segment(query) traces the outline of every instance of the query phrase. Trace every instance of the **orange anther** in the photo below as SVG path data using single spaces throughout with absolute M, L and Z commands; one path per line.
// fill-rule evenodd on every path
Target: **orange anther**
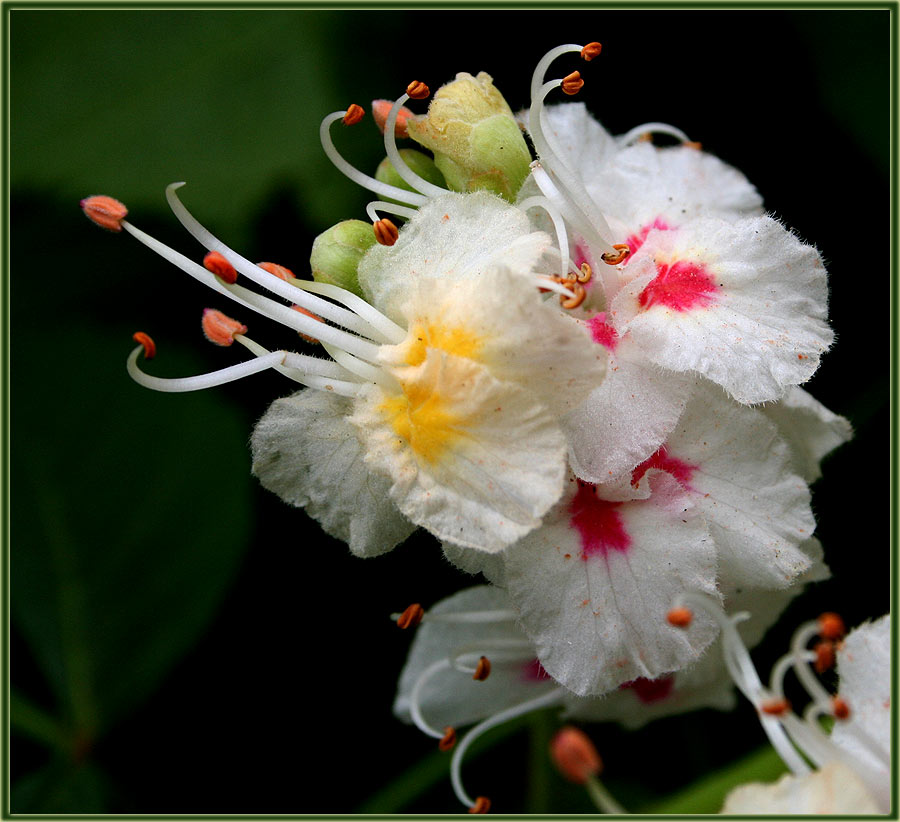
M 592 269 L 588 262 L 583 262 L 580 268 L 580 273 L 576 275 L 577 281 L 583 284 L 589 282 L 592 277 Z
M 137 332 L 133 334 L 133 340 L 143 346 L 144 350 L 144 357 L 147 359 L 152 359 L 156 353 L 156 347 L 154 342 L 150 336 L 143 332 Z
M 481 656 L 476 667 L 476 669 L 473 675 L 473 680 L 479 681 L 483 681 L 487 679 L 491 672 L 491 664 L 489 660 L 486 656 Z
M 285 281 L 289 281 L 296 278 L 293 272 L 289 269 L 283 266 L 269 262 L 261 262 L 256 265 L 267 272 Z
M 818 619 L 819 633 L 822 638 L 827 640 L 836 641 L 840 639 L 845 635 L 846 631 L 844 623 L 842 619 L 838 614 L 831 612 L 827 612 L 820 615 Z
M 779 716 L 784 714 L 790 711 L 791 706 L 788 700 L 783 698 L 779 699 L 771 699 L 765 702 L 761 703 L 759 707 L 762 712 L 768 715 Z
M 818 643 L 814 646 L 813 650 L 816 655 L 814 663 L 814 668 L 817 673 L 821 674 L 833 667 L 835 663 L 835 651 L 833 642 L 825 640 Z
M 681 144 L 685 147 L 693 149 L 698 151 L 702 150 L 702 143 L 695 141 L 685 141 Z
M 560 303 L 563 308 L 568 309 L 572 309 L 576 308 L 582 304 L 586 297 L 586 289 L 580 283 L 576 282 L 572 284 L 567 284 L 574 294 L 570 297 L 560 294 Z
M 691 624 L 693 617 L 693 612 L 684 606 L 671 609 L 667 615 L 667 620 L 671 626 L 682 628 L 686 628 Z
M 851 712 L 850 708 L 844 699 L 838 695 L 832 698 L 832 712 L 834 717 L 839 720 L 845 720 L 849 718 Z
M 584 86 L 584 81 L 578 71 L 575 71 L 563 78 L 561 86 L 564 93 L 571 96 L 577 93 Z
M 421 621 L 424 615 L 424 610 L 420 603 L 414 603 L 407 607 L 397 620 L 397 626 L 402 629 L 412 627 L 416 627 Z
M 430 93 L 429 87 L 420 81 L 413 81 L 408 86 L 406 92 L 410 98 L 418 100 L 427 98 Z
M 638 137 L 638 142 L 645 142 L 652 143 L 653 139 L 653 136 L 651 132 L 645 132 Z
M 469 808 L 468 812 L 474 814 L 485 814 L 490 810 L 491 804 L 490 799 L 483 796 L 477 797 L 474 805 Z
M 449 751 L 454 747 L 457 738 L 455 729 L 451 726 L 446 726 L 444 729 L 444 735 L 440 740 L 438 744 L 439 751 Z
M 228 284 L 233 284 L 237 281 L 238 273 L 223 255 L 216 251 L 209 251 L 203 259 L 203 264 L 205 268 Z
M 550 756 L 556 766 L 563 776 L 576 784 L 583 784 L 592 776 L 596 776 L 602 771 L 602 761 L 592 741 L 584 732 L 572 726 L 566 726 L 556 733 L 550 744 Z
M 630 252 L 630 250 L 627 244 L 614 244 L 613 247 L 617 253 L 607 252 L 601 255 L 603 262 L 610 265 L 617 265 L 623 261 L 627 257 Z
M 584 46 L 581 51 L 581 57 L 588 62 L 600 55 L 602 48 L 602 44 L 598 42 L 591 42 Z
M 97 225 L 111 231 L 120 232 L 122 228 L 121 223 L 128 211 L 124 204 L 108 196 L 102 195 L 94 195 L 80 201 L 80 206 L 87 217 Z
M 392 101 L 384 100 L 374 100 L 372 103 L 372 114 L 375 122 L 382 134 L 384 133 L 388 116 L 393 106 Z M 394 133 L 396 138 L 405 138 L 408 136 L 407 125 L 407 120 L 414 114 L 411 110 L 404 106 L 399 109 L 395 125 Z
M 397 241 L 399 234 L 397 227 L 389 219 L 382 219 L 372 224 L 377 242 L 382 245 L 391 246 Z
M 342 120 L 342 124 L 349 126 L 358 123 L 363 117 L 365 113 L 364 109 L 360 106 L 356 104 L 351 104 L 348 108 Z
M 220 346 L 230 346 L 234 341 L 234 336 L 247 333 L 247 327 L 217 310 L 208 308 L 204 310 L 201 324 L 204 335 L 211 342 Z

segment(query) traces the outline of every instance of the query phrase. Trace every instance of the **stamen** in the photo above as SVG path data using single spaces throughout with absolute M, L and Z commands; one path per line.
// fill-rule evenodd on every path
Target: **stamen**
M 652 140 L 652 134 L 665 134 L 673 137 L 680 141 L 682 144 L 691 142 L 686 134 L 678 128 L 668 124 L 655 122 L 651 122 L 634 127 L 624 135 L 617 139 L 623 146 L 627 146 L 636 141 L 641 140 Z
M 590 281 L 593 273 L 591 267 L 588 262 L 583 262 L 577 275 L 577 281 L 583 284 Z
M 203 267 L 221 279 L 226 283 L 232 285 L 238 280 L 238 273 L 230 263 L 217 251 L 210 251 L 203 257 Z
M 489 798 L 484 796 L 478 796 L 476 799 L 474 804 L 469 808 L 468 813 L 473 814 L 485 814 L 489 812 L 491 806 L 491 802 Z
M 440 196 L 447 193 L 447 190 L 424 179 L 413 171 L 405 161 L 396 146 L 396 122 L 403 104 L 411 97 L 415 99 L 422 99 L 428 96 L 428 87 L 421 83 L 410 83 L 407 93 L 402 95 L 395 101 L 388 114 L 384 134 L 384 145 L 389 160 L 394 169 L 404 181 L 424 196 L 431 197 Z M 410 94 L 409 89 L 413 89 L 417 95 Z
M 561 87 L 564 93 L 570 96 L 574 95 L 584 86 L 584 81 L 578 71 L 575 71 L 568 75 L 562 80 Z
M 247 326 L 229 317 L 222 312 L 211 308 L 206 308 L 203 313 L 201 325 L 206 338 L 215 345 L 224 346 L 232 346 L 235 336 L 247 333 Z
M 412 81 L 407 88 L 406 93 L 409 98 L 419 100 L 427 98 L 430 93 L 429 87 L 421 81 Z
M 816 673 L 821 674 L 833 667 L 835 663 L 835 652 L 834 643 L 829 641 L 821 641 L 814 646 L 813 650 L 816 656 L 814 667 Z
M 832 699 L 832 713 L 835 718 L 839 720 L 845 720 L 849 718 L 851 714 L 850 708 L 845 700 L 839 696 L 834 696 Z
M 342 119 L 342 123 L 346 126 L 354 125 L 362 119 L 365 113 L 364 109 L 360 106 L 356 104 L 351 104 L 348 108 Z
M 387 100 L 374 100 L 372 103 L 372 112 L 373 118 L 382 134 L 384 134 L 388 117 L 393 105 L 393 101 Z M 410 117 L 414 116 L 412 111 L 405 107 L 401 107 L 398 112 L 394 130 L 395 137 L 400 138 L 408 138 L 407 122 Z
M 524 199 L 518 206 L 526 211 L 532 208 L 543 208 L 554 225 L 560 257 L 567 271 L 575 267 L 569 256 L 569 243 L 564 221 L 556 207 L 545 197 L 534 196 Z
M 396 619 L 397 626 L 402 629 L 406 629 L 411 627 L 415 627 L 420 624 L 425 612 L 420 603 L 413 603 L 406 608 Z
M 588 62 L 591 61 L 600 55 L 602 48 L 602 44 L 598 42 L 591 42 L 584 46 L 581 51 L 581 55 L 584 60 Z
M 398 230 L 394 223 L 385 218 L 377 221 L 373 225 L 374 232 L 377 242 L 382 245 L 391 246 L 395 244 L 398 238 L 399 234 Z
M 419 730 L 431 737 L 443 741 L 447 735 L 446 730 L 438 730 L 426 722 L 421 712 L 420 696 L 425 684 L 437 674 L 450 670 L 452 665 L 448 659 L 441 659 L 427 667 L 420 675 L 413 686 L 409 699 L 410 718 Z
M 451 726 L 446 726 L 444 729 L 444 734 L 438 744 L 438 749 L 445 752 L 452 749 L 455 745 L 457 738 L 456 730 Z
M 489 660 L 486 656 L 481 656 L 479 660 L 475 671 L 472 678 L 476 681 L 483 681 L 487 679 L 491 671 L 491 664 Z
M 573 292 L 573 296 L 569 297 L 560 296 L 560 305 L 565 309 L 570 310 L 579 307 L 585 300 L 587 292 L 582 284 L 576 282 L 571 285 Z
M 156 354 L 156 347 L 154 342 L 150 336 L 143 332 L 138 331 L 133 334 L 133 339 L 143 347 L 144 355 L 145 359 L 153 359 Z
M 762 702 L 759 707 L 764 713 L 775 716 L 783 715 L 791 709 L 789 701 L 783 698 L 779 699 L 775 698 Z
M 689 609 L 685 607 L 677 607 L 670 610 L 667 615 L 667 620 L 670 625 L 681 628 L 687 628 L 691 623 L 693 619 L 693 612 Z
M 834 641 L 842 639 L 846 633 L 846 629 L 843 620 L 837 613 L 831 612 L 827 612 L 820 615 L 818 619 L 819 635 L 824 639 Z
M 118 232 L 122 231 L 122 221 L 128 212 L 125 205 L 111 197 L 104 195 L 94 195 L 81 200 L 80 205 L 85 215 L 98 226 L 111 231 Z
M 550 743 L 550 755 L 557 768 L 567 780 L 579 785 L 584 785 L 589 777 L 599 775 L 602 769 L 602 761 L 593 743 L 587 735 L 579 729 L 572 726 L 566 726 L 558 731 Z
M 317 315 L 298 305 L 294 304 L 291 309 L 319 322 L 324 323 L 323 319 Z M 321 340 L 303 332 L 298 331 L 299 336 L 311 344 L 321 344 Z
M 627 244 L 614 244 L 613 247 L 617 253 L 607 252 L 601 255 L 603 262 L 609 265 L 614 266 L 619 264 L 629 255 L 630 250 Z
M 283 266 L 269 262 L 262 262 L 257 264 L 258 267 L 286 282 L 293 282 L 297 277 L 291 270 Z
M 366 212 L 372 222 L 375 223 L 380 219 L 377 212 L 381 211 L 393 214 L 410 220 L 418 212 L 414 209 L 383 201 L 372 201 L 366 205 Z
M 684 141 L 681 146 L 688 148 L 693 149 L 697 151 L 702 151 L 702 143 L 695 141 Z

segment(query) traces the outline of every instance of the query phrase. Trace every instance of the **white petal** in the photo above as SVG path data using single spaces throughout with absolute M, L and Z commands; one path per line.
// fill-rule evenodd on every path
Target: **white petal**
M 615 140 L 587 110 L 583 103 L 563 103 L 544 107 L 545 118 L 551 134 L 565 164 L 575 171 L 584 183 L 597 178 L 608 168 L 618 150 Z
M 721 814 L 742 815 L 795 815 L 810 814 L 847 815 L 877 814 L 882 812 L 861 781 L 852 770 L 837 762 L 831 762 L 821 769 L 800 777 L 788 774 L 772 784 L 752 783 L 738 787 L 729 794 L 722 809 Z
M 359 281 L 367 300 L 394 320 L 401 322 L 400 308 L 406 299 L 411 283 L 420 278 L 448 279 L 454 281 L 480 277 L 490 268 L 501 265 L 518 274 L 531 272 L 538 260 L 551 243 L 549 235 L 532 231 L 526 214 L 496 196 L 483 192 L 468 194 L 449 193 L 431 200 L 401 230 L 397 241 L 392 247 L 376 245 L 363 257 L 358 270 Z
M 563 427 L 570 444 L 570 465 L 579 478 L 595 483 L 607 481 L 632 469 L 660 447 L 673 429 L 684 409 L 694 381 L 693 377 L 665 371 L 647 361 L 629 338 L 624 338 L 610 354 L 605 381 L 592 391 L 586 402 L 562 419 Z
M 700 590 L 715 596 L 715 551 L 702 519 L 694 516 L 678 482 L 661 473 L 650 480 L 655 490 L 649 500 L 609 504 L 592 496 L 590 487 L 572 482 L 568 493 L 541 528 L 505 551 L 507 590 L 526 631 L 536 644 L 540 661 L 552 676 L 578 695 L 602 694 L 638 677 L 651 678 L 685 667 L 713 640 L 717 628 L 706 618 L 695 620 L 688 632 L 671 627 L 665 619 L 678 592 Z
M 304 508 L 331 536 L 347 542 L 352 552 L 361 556 L 374 556 L 388 551 L 404 540 L 415 530 L 415 526 L 399 513 L 388 497 L 389 479 L 370 471 L 363 463 L 361 448 L 356 432 L 346 419 L 351 407 L 351 400 L 313 390 L 306 390 L 274 402 L 256 426 L 252 435 L 253 471 L 267 489 L 276 493 L 289 504 Z
M 496 552 L 537 526 L 543 515 L 561 495 L 565 470 L 565 441 L 555 417 L 529 393 L 512 383 L 499 381 L 474 361 L 429 348 L 423 364 L 398 371 L 406 393 L 392 393 L 374 385 L 363 388 L 350 421 L 357 426 L 365 446 L 367 464 L 391 477 L 390 497 L 407 517 L 439 538 L 462 546 Z
M 790 454 L 775 427 L 762 412 L 732 402 L 713 386 L 706 383 L 698 387 L 668 442 L 666 459 L 677 461 L 694 503 L 706 519 L 717 548 L 721 578 L 734 587 L 785 588 L 810 566 L 810 558 L 798 547 L 811 537 L 815 524 L 810 507 L 810 495 L 804 480 L 792 473 Z
M 424 717 L 433 727 L 441 729 L 448 725 L 456 727 L 478 721 L 504 709 L 538 696 L 559 686 L 552 679 L 540 677 L 529 650 L 519 649 L 517 658 L 515 649 L 501 647 L 506 643 L 527 643 L 527 636 L 512 622 L 430 622 L 426 620 L 418 628 L 399 681 L 393 712 L 404 721 L 410 722 L 410 698 L 417 681 L 429 666 L 464 649 L 470 656 L 485 655 L 491 662 L 491 673 L 484 681 L 474 681 L 471 674 L 454 669 L 440 672 L 424 684 L 420 693 L 420 706 Z M 439 602 L 426 613 L 433 615 L 510 609 L 509 601 L 503 591 L 489 586 L 479 586 L 463 590 Z
M 832 412 L 801 388 L 795 386 L 790 388 L 781 400 L 774 404 L 762 406 L 761 410 L 777 425 L 781 434 L 791 447 L 795 471 L 810 484 L 821 476 L 820 463 L 825 456 L 840 445 L 850 440 L 853 435 L 852 427 L 847 419 Z
M 612 302 L 613 319 L 620 334 L 628 332 L 653 362 L 676 371 L 696 371 L 723 386 L 739 403 L 757 403 L 781 398 L 788 386 L 802 383 L 815 372 L 821 356 L 834 339 L 826 322 L 827 294 L 825 271 L 818 253 L 767 216 L 731 222 L 701 218 L 677 230 L 652 230 L 628 267 L 650 258 L 655 262 L 659 274 L 648 286 L 641 278 L 627 285 Z

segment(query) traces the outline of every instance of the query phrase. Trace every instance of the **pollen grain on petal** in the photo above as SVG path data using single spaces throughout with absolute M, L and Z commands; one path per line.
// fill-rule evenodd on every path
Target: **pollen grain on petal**
M 402 629 L 406 629 L 411 627 L 415 627 L 421 622 L 424 615 L 424 610 L 420 603 L 413 603 L 407 607 L 397 619 L 397 626 Z
M 477 664 L 476 669 L 473 675 L 473 680 L 478 681 L 483 681 L 487 679 L 491 672 L 491 664 L 489 659 L 485 656 L 481 656 Z
M 209 251 L 203 259 L 203 264 L 205 268 L 228 284 L 233 284 L 237 281 L 238 273 L 228 260 L 220 253 L 216 251 Z
M 343 124 L 348 126 L 356 124 L 363 118 L 365 111 L 362 107 L 354 103 L 349 106 L 342 120 Z
M 671 609 L 667 615 L 667 622 L 674 627 L 685 628 L 689 627 L 693 619 L 693 613 L 689 608 L 681 606 Z
M 469 808 L 468 813 L 475 814 L 484 814 L 489 812 L 491 805 L 490 799 L 484 796 L 480 796 L 475 799 L 475 804 Z
M 147 359 L 154 359 L 156 352 L 156 347 L 154 341 L 148 334 L 139 331 L 133 334 L 133 340 L 143 346 L 144 350 L 144 357 Z
M 834 641 L 841 639 L 845 635 L 846 631 L 845 625 L 842 618 L 837 613 L 831 612 L 825 612 L 818 617 L 819 635 L 824 639 Z
M 374 100 L 372 103 L 372 115 L 375 122 L 382 134 L 384 133 L 388 116 L 393 106 L 392 101 L 386 100 Z M 407 121 L 414 114 L 411 110 L 404 106 L 399 109 L 394 129 L 395 138 L 408 138 Z
M 296 279 L 296 275 L 288 268 L 271 262 L 261 262 L 256 265 L 267 272 L 287 282 Z
M 226 347 L 232 345 L 236 335 L 246 334 L 248 329 L 245 325 L 229 317 L 222 312 L 211 308 L 204 309 L 201 326 L 206 339 L 216 345 Z
M 578 71 L 575 71 L 563 78 L 561 86 L 564 93 L 570 96 L 575 95 L 584 86 L 584 81 Z
M 399 231 L 393 222 L 387 219 L 381 219 L 374 223 L 373 227 L 376 239 L 379 244 L 387 246 L 393 246 L 399 237 Z
M 585 61 L 589 62 L 597 57 L 601 54 L 602 44 L 595 41 L 584 46 L 581 51 L 581 56 Z
M 452 749 L 455 745 L 457 738 L 456 730 L 451 726 L 446 726 L 444 729 L 444 736 L 439 741 L 438 746 L 439 750 L 446 752 Z
M 80 201 L 80 206 L 87 217 L 98 226 L 111 231 L 119 232 L 123 229 L 121 223 L 129 211 L 125 205 L 111 197 L 104 195 L 94 195 Z
M 849 718 L 851 714 L 850 708 L 846 701 L 841 696 L 835 696 L 832 700 L 832 713 L 836 720 L 845 720 Z
M 421 81 L 413 81 L 408 86 L 406 90 L 407 95 L 412 99 L 418 100 L 427 98 L 430 93 L 429 87 Z

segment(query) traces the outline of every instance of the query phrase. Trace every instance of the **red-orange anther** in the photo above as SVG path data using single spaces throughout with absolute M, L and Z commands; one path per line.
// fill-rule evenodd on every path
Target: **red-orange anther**
M 814 668 L 817 673 L 821 674 L 833 667 L 835 663 L 835 650 L 833 642 L 825 640 L 816 644 L 813 648 L 816 658 L 814 662 Z
M 372 114 L 374 120 L 382 134 L 384 133 L 388 116 L 393 106 L 393 102 L 388 100 L 374 100 L 372 103 Z M 405 138 L 408 136 L 407 125 L 407 120 L 414 114 L 411 110 L 404 106 L 399 108 L 394 130 L 395 137 L 400 138 Z
M 438 749 L 445 752 L 450 750 L 454 747 L 457 738 L 455 729 L 451 726 L 446 726 L 444 729 L 444 735 L 440 740 L 438 744 Z
M 583 262 L 580 267 L 580 272 L 576 276 L 578 282 L 583 284 L 589 282 L 592 277 L 592 270 L 590 264 L 586 262 Z
M 293 310 L 319 322 L 323 323 L 325 322 L 321 317 L 299 305 L 292 305 L 291 307 Z M 316 344 L 320 343 L 319 339 L 298 330 L 298 335 L 309 343 Z
M 791 707 L 789 701 L 782 698 L 780 699 L 771 699 L 760 704 L 760 710 L 764 713 L 769 715 L 778 716 L 782 715 L 788 712 Z
M 201 324 L 204 335 L 211 342 L 220 346 L 229 346 L 233 344 L 235 335 L 244 334 L 249 330 L 245 325 L 229 317 L 220 311 L 208 308 L 204 310 Z
M 695 141 L 685 141 L 681 144 L 684 146 L 698 151 L 702 150 L 702 143 Z
M 591 42 L 584 46 L 581 51 L 581 57 L 588 62 L 600 55 L 602 48 L 602 44 L 598 42 Z
M 610 265 L 617 265 L 623 261 L 629 254 L 630 250 L 627 244 L 614 244 L 613 248 L 616 252 L 607 252 L 601 255 L 603 262 Z
M 684 606 L 671 609 L 667 615 L 667 620 L 671 626 L 682 628 L 686 628 L 691 624 L 693 617 L 692 611 Z
M 491 664 L 489 660 L 486 656 L 481 656 L 477 664 L 476 669 L 473 675 L 473 679 L 477 681 L 483 681 L 487 679 L 491 672 Z
M 267 272 L 285 281 L 289 281 L 296 278 L 293 272 L 289 269 L 283 266 L 269 262 L 261 262 L 256 265 Z
M 351 104 L 348 108 L 342 120 L 342 124 L 349 126 L 358 123 L 363 117 L 365 113 L 364 109 L 360 106 L 356 104 Z
M 646 132 L 641 134 L 638 138 L 638 142 L 653 142 L 653 136 L 651 132 Z
M 412 99 L 418 100 L 427 98 L 430 93 L 429 87 L 421 81 L 413 81 L 408 86 L 406 90 L 407 95 Z
M 154 342 L 150 336 L 143 332 L 140 331 L 133 334 L 133 340 L 143 346 L 144 350 L 144 357 L 147 359 L 152 359 L 156 353 L 156 347 Z
M 482 796 L 477 797 L 474 805 L 468 809 L 468 813 L 475 814 L 485 814 L 490 810 L 491 802 L 489 798 Z
M 602 771 L 602 761 L 593 743 L 587 735 L 579 729 L 572 726 L 566 726 L 556 733 L 550 744 L 550 756 L 557 768 L 565 778 L 579 785 L 583 784 L 592 776 L 596 776 Z
M 216 251 L 209 251 L 203 259 L 203 264 L 206 269 L 229 284 L 234 284 L 237 280 L 238 274 L 235 269 L 222 254 Z
M 568 309 L 572 309 L 576 308 L 582 304 L 586 297 L 586 289 L 578 281 L 569 286 L 573 293 L 571 297 L 560 294 L 560 303 L 563 308 Z
M 372 224 L 377 242 L 382 245 L 391 246 L 397 241 L 399 234 L 398 230 L 394 223 L 387 219 L 382 219 Z
M 818 617 L 819 635 L 824 639 L 834 641 L 841 639 L 845 635 L 846 631 L 844 623 L 842 619 L 838 614 L 831 612 L 825 612 Z
M 97 225 L 108 230 L 118 232 L 122 230 L 121 222 L 128 213 L 126 206 L 113 198 L 105 195 L 94 195 L 80 201 L 80 206 L 87 217 Z
M 403 613 L 397 618 L 397 626 L 402 629 L 412 627 L 416 627 L 421 621 L 424 615 L 424 610 L 420 603 L 413 603 L 405 609 Z
M 838 695 L 832 698 L 832 712 L 835 718 L 839 720 L 845 720 L 849 718 L 851 712 L 850 708 L 844 699 Z
M 563 78 L 561 87 L 564 93 L 571 96 L 577 93 L 584 86 L 584 81 L 578 71 L 575 71 Z

